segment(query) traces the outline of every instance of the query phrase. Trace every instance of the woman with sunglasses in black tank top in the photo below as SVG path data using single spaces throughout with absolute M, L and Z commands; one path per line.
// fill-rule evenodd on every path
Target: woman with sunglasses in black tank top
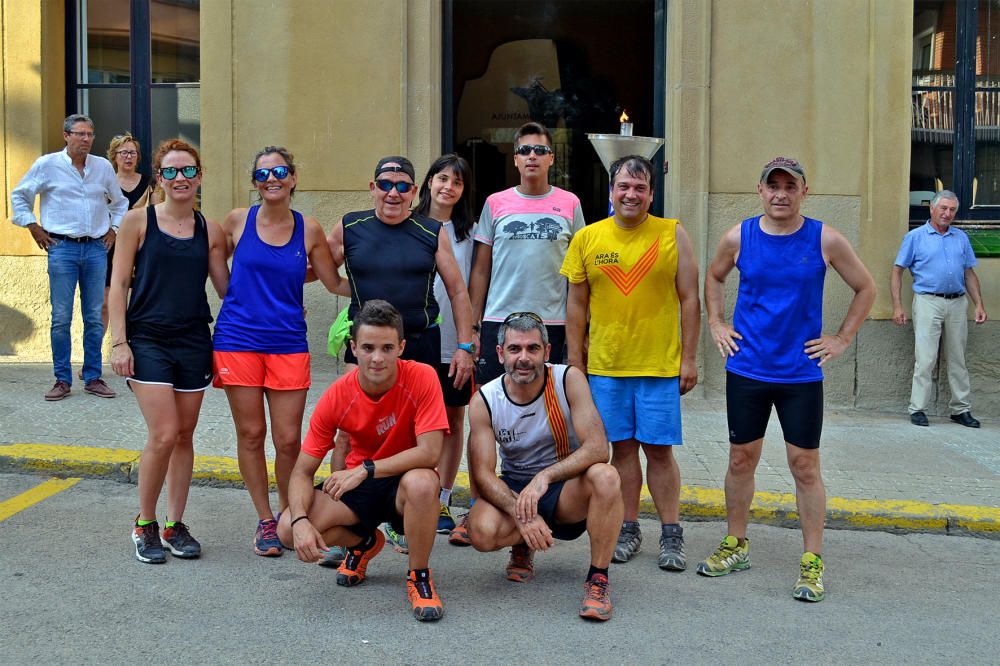
M 176 139 L 162 142 L 154 157 L 154 173 L 166 197 L 162 204 L 128 211 L 119 229 L 109 297 L 112 337 L 112 366 L 117 374 L 126 378 L 137 399 L 149 432 L 142 455 L 138 482 L 139 510 L 132 533 L 136 558 L 147 563 L 165 562 L 164 544 L 176 558 L 197 558 L 202 549 L 182 521 L 193 469 L 193 438 L 204 394 L 212 379 L 212 344 L 209 327 L 212 318 L 204 288 L 209 277 L 220 297 L 226 294 L 229 276 L 226 260 L 226 240 L 221 228 L 195 209 L 197 191 L 201 181 L 201 162 L 197 151 L 187 143 Z M 162 542 L 155 507 L 165 481 L 168 489 L 168 505 Z

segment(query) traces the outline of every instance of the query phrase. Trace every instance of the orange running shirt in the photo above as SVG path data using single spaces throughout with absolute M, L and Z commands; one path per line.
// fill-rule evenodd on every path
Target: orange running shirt
M 376 401 L 366 395 L 360 387 L 357 369 L 339 378 L 324 392 L 311 416 L 309 430 L 300 450 L 321 460 L 334 446 L 334 436 L 339 428 L 349 434 L 352 448 L 346 460 L 347 469 L 357 467 L 365 459 L 385 459 L 415 446 L 417 436 L 436 430 L 449 431 L 444 402 L 436 370 L 427 365 L 413 361 L 399 360 L 397 383 Z

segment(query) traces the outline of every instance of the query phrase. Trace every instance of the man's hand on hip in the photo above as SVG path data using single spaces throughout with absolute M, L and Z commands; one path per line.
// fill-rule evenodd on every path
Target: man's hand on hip
M 33 223 L 27 227 L 38 247 L 46 251 L 54 243 L 53 239 L 49 236 L 48 232 L 37 223 Z

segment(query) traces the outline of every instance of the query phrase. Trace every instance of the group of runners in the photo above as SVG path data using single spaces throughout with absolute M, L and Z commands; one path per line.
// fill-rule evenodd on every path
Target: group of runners
M 226 390 L 236 431 L 239 467 L 258 517 L 253 543 L 257 555 L 274 556 L 293 548 L 300 560 L 337 567 L 336 584 L 351 587 L 364 581 L 371 561 L 389 541 L 408 556 L 406 590 L 417 620 L 437 620 L 445 613 L 428 565 L 436 532 L 449 533 L 449 542 L 488 551 L 511 548 L 506 578 L 527 583 L 534 575 L 534 553 L 587 532 L 592 546 L 580 616 L 598 621 L 611 618 L 609 562 L 626 562 L 639 552 L 640 450 L 646 457 L 646 478 L 661 524 L 659 568 L 676 571 L 687 568 L 679 511 L 680 470 L 671 450 L 682 443 L 680 397 L 699 381 L 695 358 L 700 327 L 699 272 L 691 241 L 678 221 L 649 215 L 655 180 L 650 162 L 628 155 L 611 166 L 612 216 L 586 227 L 577 196 L 548 183 L 554 160 L 552 134 L 538 123 L 526 123 L 513 136 L 518 185 L 489 196 L 477 223 L 472 210 L 472 175 L 467 161 L 454 154 L 436 160 L 418 187 L 413 165 L 403 155 L 380 159 L 370 182 L 373 209 L 346 214 L 325 237 L 319 221 L 291 209 L 298 173 L 292 153 L 279 146 L 264 147 L 254 158 L 250 175 L 260 202 L 231 211 L 219 225 L 205 218 L 195 206 L 203 170 L 197 149 L 178 139 L 163 142 L 152 157 L 161 203 L 128 211 L 118 231 L 108 298 L 113 369 L 129 382 L 149 429 L 138 480 L 139 512 L 131 534 L 137 559 L 147 563 L 199 556 L 202 548 L 183 521 L 193 462 L 193 437 L 204 392 L 211 384 Z M 771 406 L 778 410 L 794 481 L 805 547 L 793 596 L 811 602 L 824 598 L 822 544 L 825 501 L 819 462 L 823 366 L 845 351 L 872 305 L 875 284 L 849 244 L 836 230 L 799 212 L 808 191 L 804 169 L 796 160 L 777 158 L 764 166 L 757 187 L 764 210 L 725 232 L 705 276 L 704 291 L 711 340 L 727 361 L 727 396 L 731 451 L 726 480 L 728 532 L 718 549 L 696 567 L 699 574 L 717 576 L 750 567 L 747 517 Z M 331 293 L 350 297 L 346 371 L 321 396 L 302 442 L 302 423 L 311 373 L 302 285 L 318 278 Z M 834 267 L 855 294 L 836 334 L 822 333 L 822 292 L 827 265 Z M 457 525 L 448 507 L 462 452 L 466 406 L 472 507 Z M 725 319 L 724 283 L 734 266 L 741 276 L 732 324 Z M 269 422 L 279 511 L 271 503 L 265 452 Z M 213 331 L 205 286 L 208 279 L 223 300 Z M 164 483 L 169 501 L 162 533 L 155 513 Z M 319 486 L 313 480 L 330 453 L 330 473 Z

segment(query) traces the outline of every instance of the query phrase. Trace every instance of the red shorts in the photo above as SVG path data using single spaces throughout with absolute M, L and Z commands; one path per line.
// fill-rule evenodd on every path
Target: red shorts
M 213 385 L 218 388 L 229 386 L 239 386 L 262 387 L 277 390 L 296 390 L 307 389 L 311 386 L 310 356 L 308 352 L 285 354 L 278 354 L 251 352 L 214 351 L 213 356 L 214 376 Z

